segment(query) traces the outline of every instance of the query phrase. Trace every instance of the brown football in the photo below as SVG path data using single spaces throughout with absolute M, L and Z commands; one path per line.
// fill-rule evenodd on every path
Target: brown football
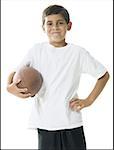
M 41 87 L 43 82 L 43 78 L 40 72 L 32 67 L 24 66 L 20 69 L 14 74 L 13 81 L 14 82 L 18 81 L 18 79 L 22 80 L 16 85 L 20 88 L 26 88 L 28 89 L 26 93 L 31 93 L 31 97 L 32 97 L 39 91 Z

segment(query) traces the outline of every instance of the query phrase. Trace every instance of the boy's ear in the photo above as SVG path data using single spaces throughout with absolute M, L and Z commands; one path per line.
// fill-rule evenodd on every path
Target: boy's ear
M 70 20 L 67 27 L 68 32 L 70 30 L 72 26 L 72 22 Z

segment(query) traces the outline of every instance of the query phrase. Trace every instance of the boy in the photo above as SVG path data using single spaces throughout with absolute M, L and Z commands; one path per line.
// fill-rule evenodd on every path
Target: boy
M 68 11 L 64 7 L 57 5 L 51 5 L 44 10 L 42 18 L 42 25 L 44 32 L 48 35 L 49 42 L 41 43 L 36 44 L 29 52 L 19 67 L 19 68 L 24 65 L 29 65 L 40 71 L 43 77 L 44 81 L 43 85 L 39 92 L 35 95 L 34 99 L 34 104 L 30 119 L 30 127 L 38 129 L 39 143 L 39 150 L 86 150 L 86 142 L 83 129 L 83 125 L 81 115 L 81 109 L 89 106 L 94 102 L 103 89 L 109 78 L 109 74 L 105 67 L 91 56 L 85 49 L 79 46 L 72 44 L 66 42 L 65 38 L 66 34 L 71 28 L 72 23 L 70 21 L 70 17 Z M 80 77 L 82 73 L 87 73 L 91 75 L 97 79 L 96 85 L 86 99 L 82 99 L 78 98 L 77 91 L 79 85 Z M 9 75 L 7 89 L 11 93 L 22 98 L 26 98 L 31 96 L 31 94 L 23 94 L 28 89 L 20 89 L 17 87 L 17 83 L 12 83 L 12 79 L 15 72 L 14 72 Z

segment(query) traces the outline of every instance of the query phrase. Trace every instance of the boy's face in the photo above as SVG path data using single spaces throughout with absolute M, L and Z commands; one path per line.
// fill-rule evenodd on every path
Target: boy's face
M 46 33 L 49 39 L 49 41 L 51 44 L 55 43 L 59 43 L 63 41 L 64 43 L 65 41 L 65 37 L 68 27 L 68 25 L 65 20 L 62 16 L 61 14 L 53 14 L 55 15 L 50 15 L 45 17 L 45 22 L 43 26 L 43 29 Z

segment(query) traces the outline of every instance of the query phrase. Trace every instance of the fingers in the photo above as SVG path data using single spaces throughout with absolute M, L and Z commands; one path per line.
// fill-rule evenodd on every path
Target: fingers
M 26 98 L 31 97 L 31 94 L 30 93 L 24 94 L 26 93 L 22 94 L 24 93 L 19 93 L 17 96 L 21 98 Z
M 24 89 L 20 89 L 20 91 L 22 91 L 22 92 L 16 91 L 18 92 L 14 93 L 15 96 L 22 98 L 26 98 L 31 97 L 31 93 L 27 93 L 23 92 L 24 91 Z
M 27 93 L 28 89 L 26 88 L 19 88 L 17 87 L 18 92 L 21 93 Z
M 28 91 L 28 89 L 26 88 L 18 88 L 17 84 L 21 82 L 21 79 L 18 79 L 16 82 L 12 83 L 12 84 L 19 93 L 24 93 Z
M 19 88 L 16 86 L 18 94 L 19 97 L 23 98 L 27 98 L 31 96 L 31 93 L 27 92 L 29 90 L 26 88 Z
M 18 80 L 17 82 L 13 83 L 11 83 L 8 87 L 9 90 L 8 91 L 18 97 L 25 98 L 32 96 L 31 95 L 28 90 L 27 88 L 18 88 L 17 83 L 21 82 Z
M 83 107 L 84 109 L 84 100 L 79 100 L 78 99 L 74 100 L 73 101 L 71 100 L 69 104 L 69 107 L 74 111 L 80 111 Z
M 80 102 L 77 100 L 71 100 L 70 102 L 70 106 L 73 107 L 75 106 L 73 105 L 76 105 Z
M 7 91 L 12 94 L 18 97 L 23 98 L 27 98 L 32 96 L 29 92 L 27 88 L 18 88 L 17 84 L 22 80 L 20 80 L 16 81 L 14 84 L 14 82 L 12 83 L 7 85 Z

